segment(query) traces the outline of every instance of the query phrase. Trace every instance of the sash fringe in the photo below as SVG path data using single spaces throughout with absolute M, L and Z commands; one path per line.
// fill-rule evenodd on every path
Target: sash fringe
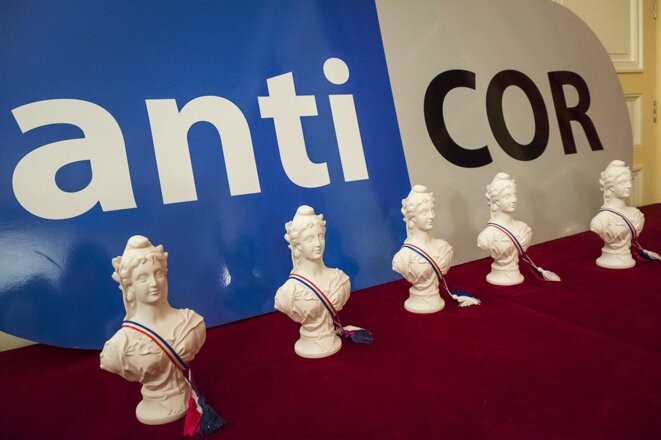
M 348 339 L 355 343 L 367 344 L 371 344 L 374 340 L 373 335 L 370 331 L 356 326 L 349 325 L 343 327 L 341 335 L 346 339 Z

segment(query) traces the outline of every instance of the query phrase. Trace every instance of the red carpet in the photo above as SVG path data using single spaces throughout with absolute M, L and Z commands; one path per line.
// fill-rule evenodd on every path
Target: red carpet
M 292 352 L 299 328 L 284 315 L 276 313 L 208 330 L 208 340 L 193 366 L 202 392 L 229 424 L 210 438 L 234 439 L 661 439 L 661 263 L 638 263 L 634 269 L 618 271 L 598 268 L 594 263 L 602 245 L 597 236 L 589 232 L 531 247 L 529 254 L 539 265 L 552 269 L 564 279 L 561 283 L 540 282 L 522 267 L 526 280 L 522 285 L 508 288 L 489 286 L 484 279 L 490 263 L 485 259 L 452 268 L 448 277 L 451 287 L 469 291 L 482 298 L 483 306 L 460 309 L 450 302 L 442 312 L 428 316 L 411 314 L 402 309 L 408 286 L 404 281 L 355 292 L 342 314 L 343 321 L 371 329 L 376 339 L 371 347 L 346 343 L 340 353 L 323 360 L 302 360 Z M 98 369 L 98 352 L 55 348 L 39 345 L 0 353 L 0 392 L 5 400 L 0 407 L 0 439 L 164 439 L 180 437 L 183 421 L 155 427 L 142 425 L 134 418 L 134 409 L 140 398 L 140 386 Z M 650 249 L 661 251 L 661 204 L 643 208 L 647 221 L 640 241 Z

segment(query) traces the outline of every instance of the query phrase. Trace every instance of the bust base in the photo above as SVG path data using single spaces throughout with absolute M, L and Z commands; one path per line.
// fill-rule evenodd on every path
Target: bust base
M 494 269 L 486 276 L 486 281 L 492 285 L 505 286 L 509 286 L 521 284 L 524 280 L 523 276 L 518 270 L 506 271 L 502 271 Z
M 404 309 L 412 313 L 423 314 L 429 314 L 439 312 L 444 308 L 445 304 L 444 300 L 440 296 L 440 294 L 426 296 L 412 295 L 404 302 Z
M 634 267 L 636 265 L 636 261 L 634 260 L 629 252 L 625 254 L 615 254 L 608 252 L 602 251 L 602 255 L 596 259 L 596 264 L 600 267 L 610 269 L 626 269 Z
M 185 393 L 183 395 L 170 398 L 162 402 L 156 400 L 144 399 L 136 406 L 136 418 L 142 423 L 148 425 L 157 425 L 166 424 L 180 419 L 185 416 L 187 409 L 186 401 L 187 401 Z M 180 409 L 173 412 L 169 406 Z M 164 403 L 170 404 L 166 407 Z
M 316 340 L 308 337 L 302 337 L 296 341 L 294 348 L 296 354 L 304 358 L 315 359 L 327 357 L 336 353 L 342 348 L 342 340 L 337 335 L 333 334 L 331 336 Z M 325 349 L 321 347 L 329 347 Z

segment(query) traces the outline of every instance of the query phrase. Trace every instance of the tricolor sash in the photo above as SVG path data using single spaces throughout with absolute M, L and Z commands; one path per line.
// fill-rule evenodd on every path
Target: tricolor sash
M 542 280 L 551 281 L 561 281 L 560 277 L 552 271 L 546 270 L 536 265 L 525 251 L 523 247 L 513 233 L 503 226 L 494 222 L 488 222 L 487 225 L 497 229 L 507 236 L 514 245 L 517 250 L 520 257 L 532 270 L 535 275 L 539 276 Z
M 339 318 L 339 314 L 329 299 L 319 287 L 313 282 L 300 274 L 290 273 L 289 278 L 302 284 L 314 293 L 330 314 L 332 318 L 335 330 L 338 335 L 357 343 L 362 343 L 369 344 L 373 342 L 373 336 L 371 332 L 365 329 L 358 327 L 349 325 L 347 326 L 342 326 Z
M 627 217 L 623 214 L 613 209 L 609 208 L 601 208 L 598 212 L 609 212 L 618 216 L 624 220 L 630 231 L 631 237 L 631 243 L 636 251 L 633 255 L 640 261 L 661 261 L 661 256 L 657 253 L 652 251 L 646 250 L 642 247 L 638 241 L 638 234 L 635 227 Z
M 410 243 L 406 242 L 402 246 L 402 248 L 406 248 L 420 256 L 431 266 L 437 277 L 439 284 L 451 298 L 458 302 L 460 307 L 467 307 L 473 305 L 480 305 L 481 301 L 472 295 L 461 291 L 451 291 L 449 288 L 440 268 L 434 259 L 424 250 L 422 248 Z
M 204 398 L 200 395 L 195 387 L 190 366 L 183 360 L 172 346 L 166 342 L 166 340 L 149 328 L 135 321 L 125 320 L 122 324 L 122 328 L 128 328 L 140 333 L 150 338 L 154 344 L 158 346 L 176 367 L 182 372 L 184 379 L 188 385 L 191 393 L 188 404 L 188 408 L 184 425 L 184 435 L 189 437 L 195 434 L 207 435 L 216 431 L 225 425 L 226 421 L 218 416 L 212 407 L 206 403 Z

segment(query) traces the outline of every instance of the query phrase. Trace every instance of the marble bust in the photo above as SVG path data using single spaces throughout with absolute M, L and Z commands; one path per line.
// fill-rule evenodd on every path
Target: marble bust
M 432 264 L 436 265 L 442 276 L 448 272 L 453 254 L 453 249 L 446 241 L 432 236 L 431 231 L 434 226 L 435 214 L 435 201 L 433 193 L 428 191 L 426 187 L 421 185 L 414 185 L 406 199 L 402 199 L 402 206 L 401 210 L 406 227 L 407 237 L 404 245 L 394 256 L 392 262 L 392 269 L 403 276 L 411 285 L 408 299 L 404 302 L 404 307 L 407 311 L 415 313 L 432 313 L 443 310 L 445 303 L 439 292 L 440 281 Z
M 126 312 L 125 320 L 147 327 L 164 339 L 187 364 L 192 360 L 205 342 L 206 330 L 203 318 L 194 311 L 187 309 L 174 309 L 168 302 L 167 254 L 161 245 L 155 247 L 146 237 L 136 235 L 129 239 L 123 254 L 111 260 L 115 271 L 112 276 L 119 284 Z M 132 328 L 121 327 L 105 344 L 100 356 L 100 365 L 102 369 L 119 375 L 127 380 L 142 383 L 142 399 L 136 407 L 136 416 L 140 422 L 152 425 L 168 423 L 183 417 L 187 413 L 190 388 L 182 372 L 150 337 Z
M 490 218 L 489 222 L 507 229 L 516 239 L 525 252 L 529 246 L 532 238 L 532 230 L 526 223 L 513 219 L 517 204 L 517 196 L 515 180 L 505 173 L 499 172 L 487 186 L 485 195 L 490 209 Z M 478 235 L 477 246 L 488 253 L 493 260 L 491 267 L 491 271 L 486 277 L 487 282 L 496 285 L 506 286 L 519 284 L 523 282 L 524 278 L 519 269 L 519 251 L 515 243 L 504 233 L 496 227 L 488 226 Z
M 604 241 L 600 256 L 595 260 L 598 266 L 611 269 L 624 269 L 633 267 L 636 263 L 631 253 L 632 239 L 641 233 L 644 225 L 644 216 L 641 211 L 634 207 L 627 206 L 626 200 L 630 196 L 631 188 L 631 172 L 624 162 L 619 160 L 613 160 L 600 175 L 599 181 L 603 195 L 603 203 L 601 209 L 590 222 L 590 230 L 596 233 Z M 636 232 L 633 238 L 631 227 Z
M 348 300 L 350 293 L 350 281 L 348 276 L 339 269 L 326 267 L 323 260 L 325 245 L 325 222 L 322 215 L 316 215 L 312 207 L 304 205 L 298 208 L 292 220 L 285 224 L 285 239 L 289 245 L 293 265 L 292 274 L 300 277 L 296 279 L 291 277 L 276 291 L 274 309 L 284 313 L 295 322 L 300 323 L 300 337 L 294 345 L 295 353 L 304 358 L 320 358 L 329 356 L 340 350 L 343 342 L 337 333 L 339 322 L 335 322 L 332 314 L 308 285 L 312 285 L 320 290 L 335 311 L 340 311 Z M 299 281 L 303 280 L 306 284 Z

